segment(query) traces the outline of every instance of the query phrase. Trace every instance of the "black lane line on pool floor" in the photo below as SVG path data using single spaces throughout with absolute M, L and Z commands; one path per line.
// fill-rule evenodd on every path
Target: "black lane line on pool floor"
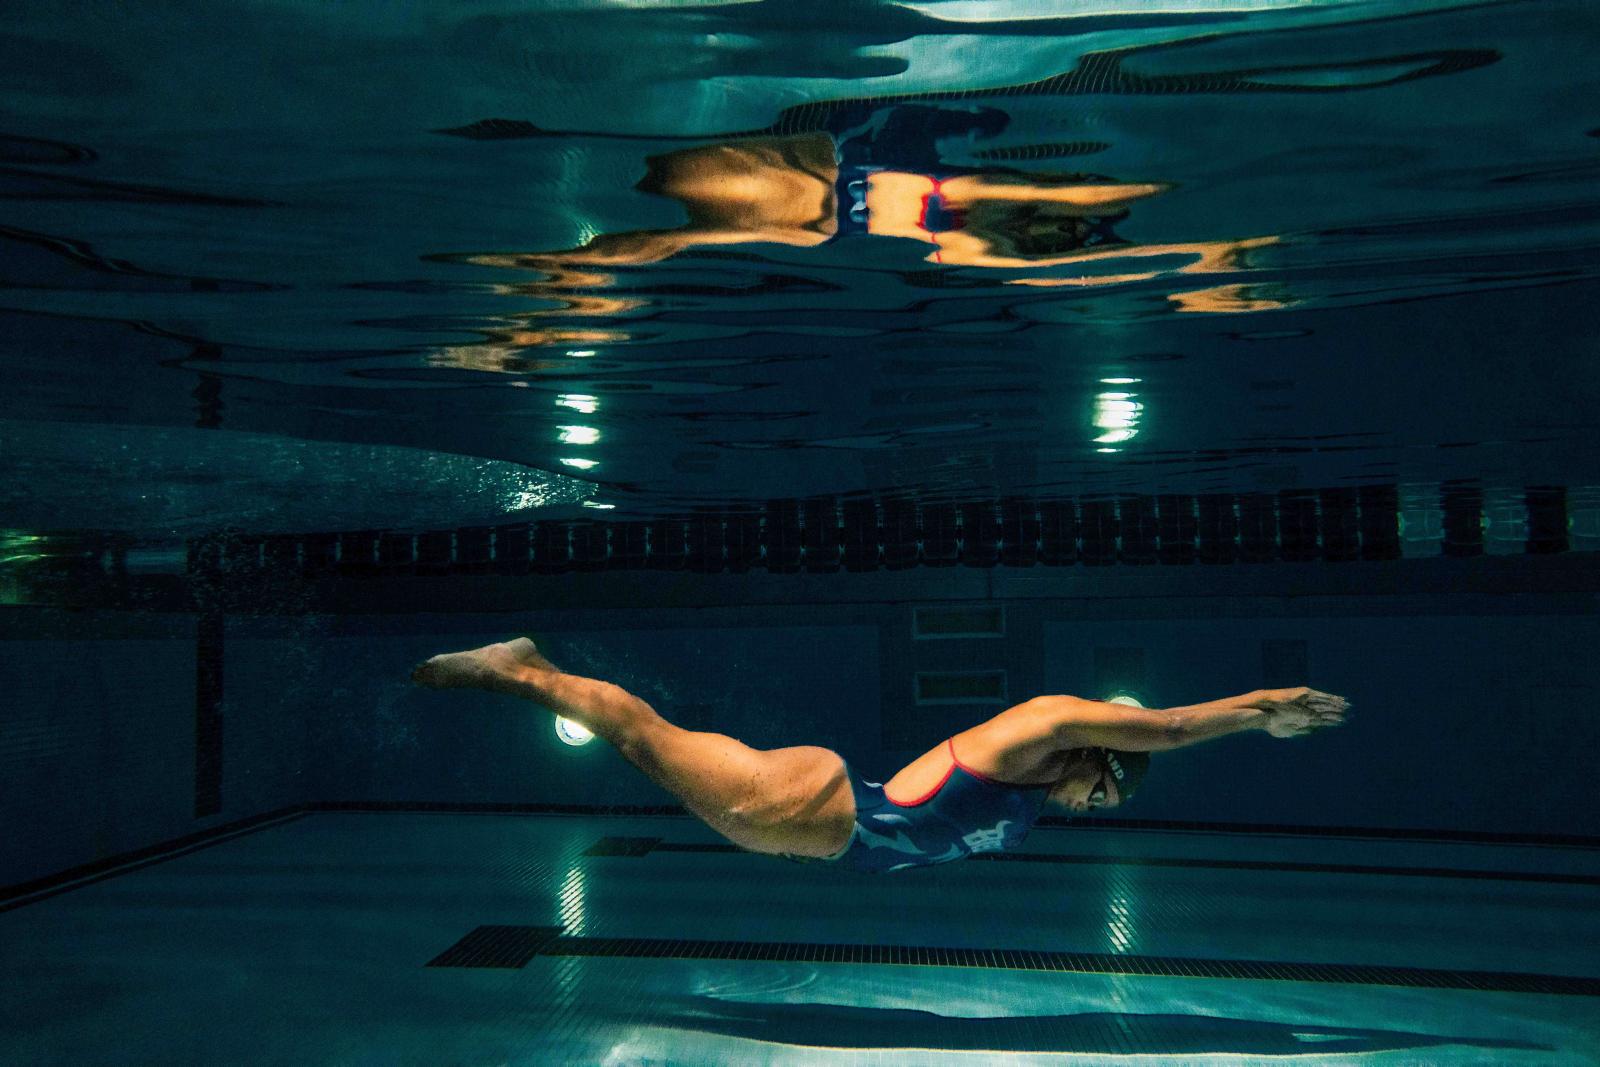
M 480 926 L 428 963 L 427 967 L 520 968 L 537 956 L 719 960 L 933 966 L 1147 976 L 1289 981 L 1585 996 L 1600 996 L 1600 978 L 1509 972 L 1473 971 L 1385 966 L 1061 952 L 1019 949 L 674 939 L 565 936 L 558 927 Z
M 980 854 L 969 858 L 983 861 L 1094 866 L 1135 866 L 1330 874 L 1447 878 L 1600 887 L 1600 876 L 1537 872 L 1495 871 L 1454 868 L 1388 866 L 1237 860 L 1092 856 L 1013 852 Z M 736 846 L 717 843 L 674 843 L 647 837 L 603 837 L 582 854 L 589 856 L 616 856 L 640 858 L 655 852 L 704 853 L 743 853 Z
M 562 927 L 490 925 L 478 927 L 444 952 L 427 963 L 428 967 L 485 968 L 516 969 L 523 967 L 547 945 L 563 933 Z
M 177 839 L 72 868 L 41 878 L 0 888 L 0 912 L 12 910 L 78 888 L 176 858 L 253 833 L 287 824 L 311 813 L 303 806 L 293 806 L 220 825 Z
M 1536 834 L 1451 830 L 1305 826 L 1288 824 L 1224 823 L 1116 818 L 1043 816 L 1034 824 L 1037 829 L 1129 833 L 1274 836 L 1297 838 L 1517 846 L 1600 850 L 1600 835 Z M 306 806 L 312 811 L 356 813 L 453 813 L 491 815 L 551 815 L 611 817 L 662 817 L 688 820 L 694 817 L 678 805 L 604 805 L 482 802 L 354 801 L 317 801 Z

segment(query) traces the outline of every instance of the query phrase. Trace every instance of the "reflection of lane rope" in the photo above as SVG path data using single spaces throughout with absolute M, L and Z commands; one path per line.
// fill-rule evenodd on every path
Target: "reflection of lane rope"
M 973 152 L 971 157 L 984 162 L 1024 162 L 1093 154 L 1105 151 L 1113 146 L 1108 142 L 1098 141 L 1070 141 L 989 149 Z
M 1198 74 L 1134 74 L 1123 68 L 1124 60 L 1216 40 L 1212 37 L 1089 53 L 1072 70 L 1035 81 L 1004 87 L 918 92 L 812 102 L 785 108 L 771 125 L 756 130 L 676 135 L 545 129 L 525 120 L 492 118 L 433 132 L 477 140 L 575 136 L 621 139 L 694 140 L 782 136 L 832 131 L 860 121 L 872 110 L 908 103 L 962 103 L 999 97 L 1102 95 L 1169 95 L 1195 93 L 1229 94 L 1260 93 L 1322 94 L 1380 88 L 1429 77 L 1458 74 L 1497 62 L 1502 54 L 1492 49 L 1444 49 L 1330 63 L 1287 64 Z M 1324 85 L 1306 76 L 1369 70 L 1390 71 L 1396 67 L 1408 68 L 1366 81 Z
M 1494 63 L 1501 54 L 1490 49 L 1457 49 L 1379 57 L 1340 63 L 1296 64 L 1200 74 L 1140 75 L 1123 70 L 1123 60 L 1142 54 L 1171 49 L 1196 42 L 1157 45 L 1086 54 L 1074 70 L 1031 82 L 1002 88 L 900 94 L 878 97 L 804 104 L 785 109 L 770 129 L 775 133 L 794 133 L 828 129 L 842 112 L 914 102 L 952 102 L 999 97 L 1103 95 L 1167 95 L 1191 93 L 1331 93 L 1383 87 L 1421 78 L 1458 73 Z M 1328 84 L 1270 80 L 1273 76 L 1290 77 L 1374 68 L 1383 69 L 1402 65 L 1412 67 L 1404 72 L 1362 83 Z

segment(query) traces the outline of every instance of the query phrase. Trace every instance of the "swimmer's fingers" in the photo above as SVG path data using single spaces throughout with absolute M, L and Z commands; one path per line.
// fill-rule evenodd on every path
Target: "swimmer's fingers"
M 1295 701 L 1263 701 L 1256 706 L 1265 714 L 1265 730 L 1275 738 L 1285 739 L 1301 736 L 1309 730 L 1309 713 L 1304 706 Z
M 1342 697 L 1326 694 L 1314 693 L 1308 695 L 1303 704 L 1309 713 L 1308 730 L 1321 729 L 1341 725 L 1345 720 L 1350 704 Z
M 1341 713 L 1349 708 L 1349 702 L 1342 696 L 1311 690 L 1295 701 L 1310 710 L 1317 713 Z
M 1300 737 L 1319 730 L 1341 725 L 1344 721 L 1349 705 L 1345 698 L 1308 689 L 1288 701 L 1264 701 L 1256 706 L 1268 714 L 1267 731 L 1280 738 Z

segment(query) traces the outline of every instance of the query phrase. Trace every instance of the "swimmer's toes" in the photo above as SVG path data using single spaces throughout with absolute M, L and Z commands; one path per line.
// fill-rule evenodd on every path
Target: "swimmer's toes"
M 478 659 L 479 652 L 438 654 L 417 665 L 411 675 L 413 681 L 422 686 L 438 689 L 472 687 L 478 684 L 482 672 Z

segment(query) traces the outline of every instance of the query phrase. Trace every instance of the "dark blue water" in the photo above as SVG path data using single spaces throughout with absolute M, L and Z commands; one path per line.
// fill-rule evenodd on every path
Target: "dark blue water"
M 479 523 L 608 509 L 615 516 L 828 493 L 908 493 L 953 500 L 1009 494 L 1195 493 L 1468 481 L 1487 493 L 1597 482 L 1595 320 L 1600 132 L 1593 61 L 1600 24 L 1586 3 L 1008 3 L 767 3 L 628 9 L 602 5 L 10 4 L 0 42 L 0 270 L 1 508 L 13 530 L 107 529 L 154 537 L 232 526 L 268 531 Z

